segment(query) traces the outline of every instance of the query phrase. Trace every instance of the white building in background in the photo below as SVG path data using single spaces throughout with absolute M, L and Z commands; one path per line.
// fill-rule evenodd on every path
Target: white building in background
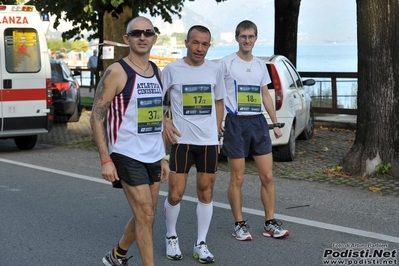
M 229 43 L 234 42 L 235 38 L 235 36 L 233 32 L 223 32 L 220 34 L 220 38 L 225 41 Z
M 87 64 L 88 58 L 91 56 L 88 56 L 88 52 L 82 52 L 84 51 L 79 52 L 73 51 L 68 52 L 66 55 L 63 59 L 68 65 L 69 67 L 76 68 L 87 68 Z

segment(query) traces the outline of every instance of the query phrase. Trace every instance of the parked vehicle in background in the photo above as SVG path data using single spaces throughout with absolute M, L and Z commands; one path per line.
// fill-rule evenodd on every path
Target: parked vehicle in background
M 51 59 L 50 62 L 51 66 L 52 86 L 52 99 L 54 108 L 55 118 L 55 122 L 78 122 L 81 115 L 82 109 L 80 98 L 80 86 L 77 80 L 74 76 L 81 74 L 79 73 L 72 73 L 67 64 L 61 59 Z
M 34 6 L 26 5 L 0 5 L 0 110 L 0 139 L 13 138 L 16 145 L 19 149 L 25 150 L 32 149 L 36 144 L 38 134 L 48 134 L 53 126 L 54 112 L 52 104 L 51 85 L 51 73 L 46 36 L 47 27 L 49 23 L 49 16 L 38 12 Z
M 268 86 L 269 91 L 274 103 L 278 122 L 285 125 L 281 129 L 282 137 L 276 139 L 274 134 L 270 134 L 273 147 L 273 156 L 280 161 L 293 161 L 295 157 L 296 138 L 306 140 L 312 138 L 314 131 L 314 115 L 312 109 L 311 97 L 308 91 L 304 86 L 312 86 L 316 83 L 314 79 L 302 80 L 296 69 L 286 57 L 279 55 L 274 55 L 269 57 L 258 57 L 265 61 L 272 82 Z M 273 124 L 267 112 L 263 112 L 266 117 L 270 128 L 273 128 Z M 221 138 L 221 145 L 224 138 Z
M 304 86 L 312 86 L 316 83 L 314 79 L 310 79 L 302 80 L 296 69 L 286 57 L 278 55 L 262 58 L 266 63 L 272 83 L 268 85 L 269 91 L 274 100 L 277 118 L 278 122 L 286 124 L 281 129 L 283 136 L 277 139 L 270 133 L 273 145 L 273 154 L 281 161 L 293 161 L 295 157 L 296 139 L 308 140 L 313 137 L 314 129 L 314 115 L 312 109 L 312 104 L 310 95 L 308 91 Z M 266 112 L 265 115 L 270 125 L 271 121 Z

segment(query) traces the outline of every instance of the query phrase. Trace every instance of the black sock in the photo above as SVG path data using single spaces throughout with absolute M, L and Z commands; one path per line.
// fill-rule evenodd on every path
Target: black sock
M 127 252 L 128 251 L 123 249 L 119 246 L 119 242 L 118 245 L 115 247 L 113 252 L 114 258 L 117 258 L 118 259 L 126 257 Z
M 265 223 L 266 226 L 273 222 L 275 220 L 273 219 L 269 219 L 271 220 L 266 220 Z
M 240 224 L 244 224 L 246 222 L 244 221 L 238 221 L 240 222 L 235 222 L 235 226 L 239 225 Z

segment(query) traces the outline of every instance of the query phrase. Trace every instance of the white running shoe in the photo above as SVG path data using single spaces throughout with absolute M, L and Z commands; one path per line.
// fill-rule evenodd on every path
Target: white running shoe
M 194 244 L 193 254 L 194 258 L 198 259 L 199 262 L 203 264 L 211 263 L 215 262 L 215 259 L 212 253 L 208 250 L 207 245 L 204 241 L 201 241 L 198 245 Z
M 178 237 L 176 236 L 172 236 L 168 238 L 166 236 L 166 257 L 171 260 L 182 260 L 183 258 L 183 256 L 180 250 L 179 245 Z
M 249 226 L 246 221 L 240 223 L 235 226 L 234 225 L 234 230 L 232 234 L 237 240 L 243 241 L 247 241 L 252 240 L 252 236 L 251 235 L 248 231 Z
M 279 238 L 287 236 L 289 236 L 289 231 L 281 228 L 282 223 L 274 219 L 273 219 L 271 223 L 266 226 L 264 223 L 264 228 L 263 235 L 268 237 Z

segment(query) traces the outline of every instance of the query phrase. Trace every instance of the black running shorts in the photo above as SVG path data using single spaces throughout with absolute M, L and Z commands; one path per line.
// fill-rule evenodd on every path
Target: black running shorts
M 174 144 L 171 149 L 170 158 L 170 171 L 177 173 L 188 173 L 192 165 L 195 164 L 198 173 L 217 173 L 218 149 L 218 145 L 209 145 L 204 146 L 188 144 Z
M 112 153 L 110 156 L 116 168 L 119 178 L 129 185 L 132 186 L 137 186 L 145 184 L 153 185 L 156 182 L 160 182 L 161 176 L 161 166 L 160 161 L 153 163 L 144 163 L 120 154 L 116 153 Z M 113 183 L 114 187 L 117 186 Z

